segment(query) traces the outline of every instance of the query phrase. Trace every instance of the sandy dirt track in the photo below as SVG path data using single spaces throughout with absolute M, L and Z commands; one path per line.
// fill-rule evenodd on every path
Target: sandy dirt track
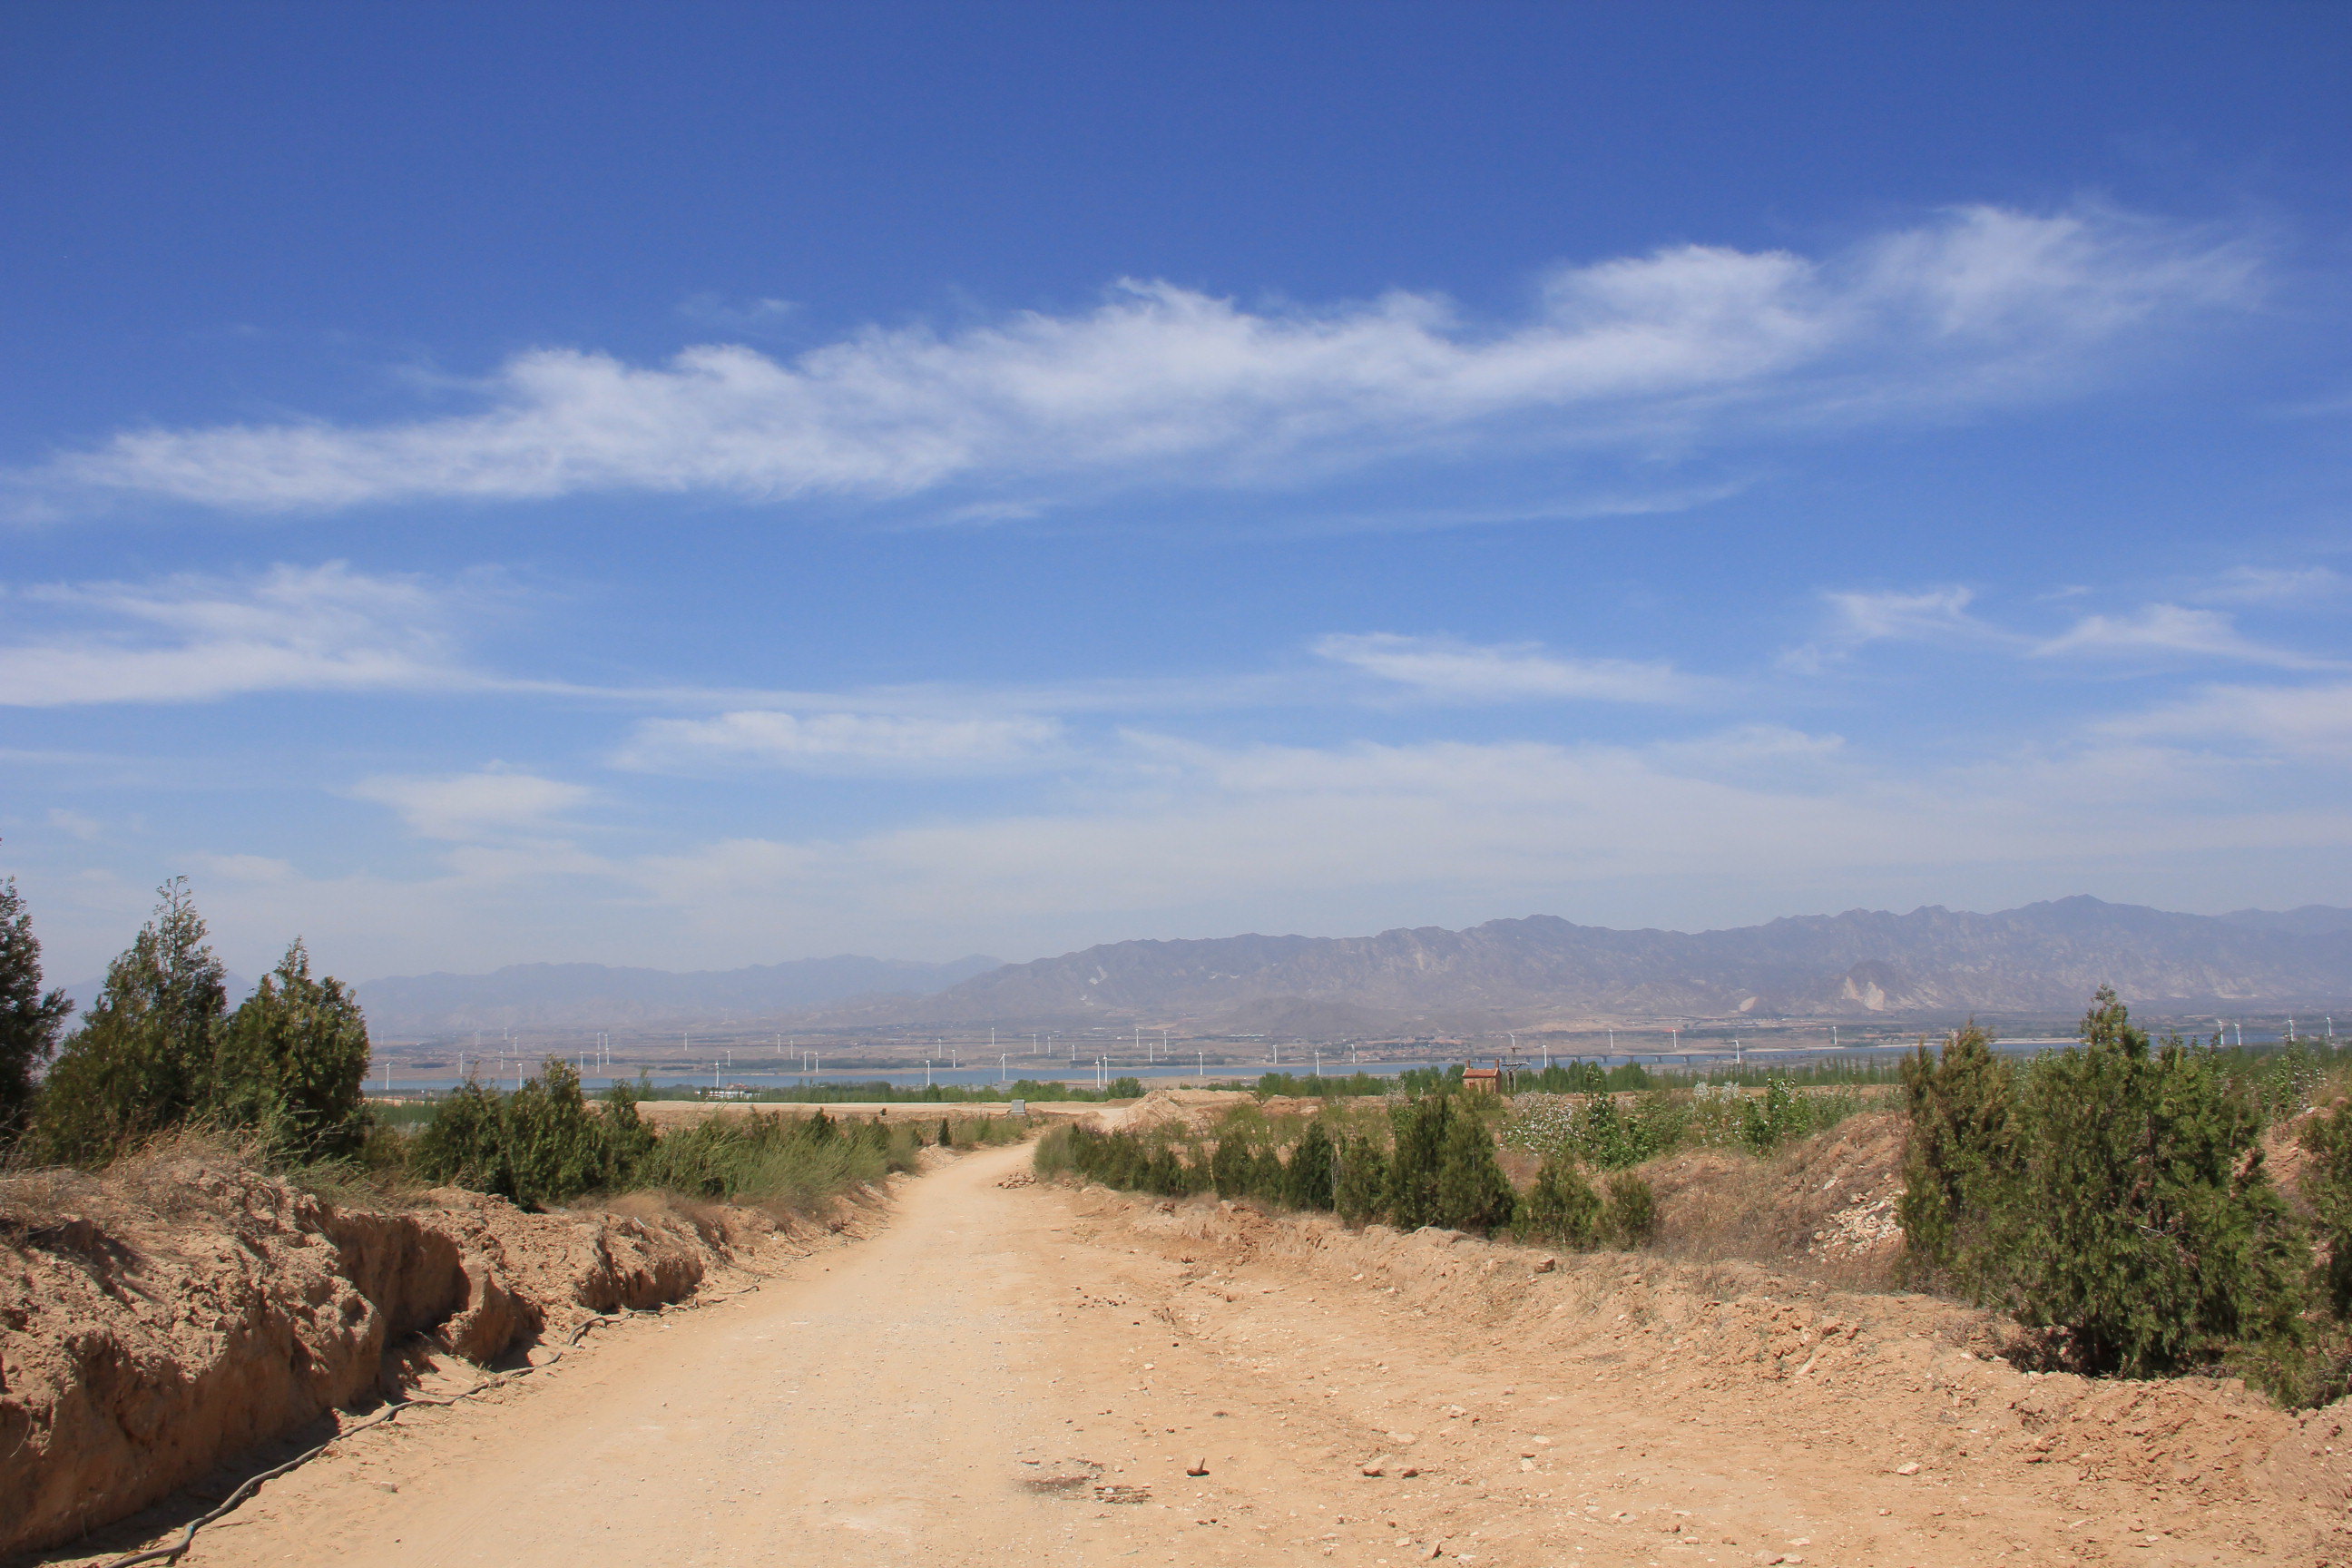
M 1027 1149 L 973 1153 L 903 1187 L 895 1219 L 874 1238 L 803 1259 L 752 1292 L 700 1310 L 620 1325 L 544 1374 L 467 1405 L 360 1435 L 200 1537 L 189 1563 L 541 1564 L 1262 1563 L 1708 1564 L 2221 1563 L 2328 1562 L 2330 1498 L 2244 1503 L 2191 1476 L 2118 1488 L 2049 1464 L 1966 1458 L 2022 1376 L 1918 1335 L 1844 1373 L 1766 1384 L 1708 1363 L 1672 1386 L 1645 1370 L 1634 1324 L 1596 1318 L 1576 1354 L 1494 1336 L 1467 1297 L 1400 1295 L 1328 1246 L 1306 1264 L 1277 1247 L 1221 1250 L 1216 1227 L 1265 1222 L 1019 1182 Z M 1426 1237 L 1391 1238 L 1496 1280 L 1500 1252 Z

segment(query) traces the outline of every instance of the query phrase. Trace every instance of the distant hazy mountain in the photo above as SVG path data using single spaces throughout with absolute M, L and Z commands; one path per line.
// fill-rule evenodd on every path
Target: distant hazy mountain
M 976 955 L 940 964 L 845 955 L 721 971 L 681 973 L 583 963 L 513 965 L 483 974 L 433 973 L 368 981 L 355 987 L 374 1035 L 396 1037 L 505 1027 L 623 1028 L 680 1022 L 751 1021 L 795 1014 L 852 997 L 931 993 L 1001 965 L 1001 960 Z
M 2195 916 L 2074 897 L 1988 915 L 1927 907 L 1906 914 L 1858 910 L 1700 933 L 1590 928 L 1550 917 L 1496 921 L 1461 932 L 1428 927 L 1347 939 L 1250 935 L 1216 940 L 1121 942 L 995 970 L 923 998 L 841 1006 L 827 1016 L 838 1023 L 992 1023 L 1051 1026 L 1181 1019 L 1243 1034 L 1289 1027 L 1326 1035 L 1630 1016 L 2066 1015 L 2080 1011 L 2100 984 L 2112 984 L 2127 1001 L 2172 1013 L 2352 1003 L 2352 911 L 2312 909 L 2282 915 Z
M 2251 929 L 2308 935 L 2325 935 L 2352 932 L 2352 909 L 2318 905 L 2307 905 L 2287 911 L 2240 910 L 2220 917 L 2226 921 Z

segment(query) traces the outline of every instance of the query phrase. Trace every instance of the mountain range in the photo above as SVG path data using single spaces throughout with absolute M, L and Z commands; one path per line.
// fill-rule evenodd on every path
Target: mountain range
M 923 996 L 876 999 L 828 1008 L 810 1021 L 832 1026 L 961 1025 L 1058 1028 L 1145 1023 L 1210 1032 L 1370 1037 L 1428 1029 L 1530 1027 L 1614 1018 L 2073 1016 L 2106 983 L 2131 1003 L 2171 1015 L 2352 1005 L 2352 910 L 2324 906 L 2201 917 L 2075 897 L 1985 915 L 1928 906 L 1906 914 L 1862 910 L 1695 933 L 1583 926 L 1549 916 L 1494 921 L 1465 931 L 1405 928 L 1358 938 L 1248 935 L 1210 940 L 1124 942 L 993 970 Z
M 2203 917 L 2074 897 L 1985 915 L 1937 908 L 1786 918 L 1754 926 L 1695 932 L 1589 927 L 1549 916 L 1499 920 L 1458 931 L 1425 926 L 1349 938 L 1255 934 L 1201 940 L 1120 942 L 1015 965 L 980 954 L 940 963 L 848 955 L 689 973 L 582 963 L 511 965 L 488 973 L 428 973 L 366 981 L 354 987 L 378 1037 L 425 1037 L 488 1029 L 645 1029 L 723 1025 L 811 1029 L 973 1026 L 1033 1030 L 1181 1026 L 1188 1033 L 1365 1038 L 1624 1019 L 2067 1017 L 2106 983 L 2135 1005 L 2173 1015 L 2352 1010 L 2352 910 L 2326 906 Z M 87 1007 L 100 988 L 94 980 L 67 988 Z

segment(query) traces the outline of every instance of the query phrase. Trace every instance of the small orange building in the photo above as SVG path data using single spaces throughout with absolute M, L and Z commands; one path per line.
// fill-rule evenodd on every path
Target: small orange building
M 1501 1068 L 1497 1065 L 1493 1067 L 1465 1067 L 1463 1076 L 1463 1087 L 1465 1091 L 1501 1093 L 1503 1087 Z

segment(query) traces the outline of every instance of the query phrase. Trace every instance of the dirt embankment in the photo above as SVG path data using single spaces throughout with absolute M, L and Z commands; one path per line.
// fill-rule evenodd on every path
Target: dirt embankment
M 403 1371 L 395 1357 L 445 1352 L 485 1363 L 619 1307 L 647 1308 L 686 1298 L 709 1278 L 789 1241 L 766 1217 L 738 1209 L 678 1215 L 652 1203 L 595 1213 L 524 1214 L 500 1200 L 445 1188 L 406 1211 L 341 1209 L 194 1143 L 122 1162 L 100 1178 L 52 1170 L 0 1178 L 0 1554 L 56 1543 L 141 1509 L 257 1445 L 290 1433 L 327 1412 L 391 1393 Z
M 1163 1310 L 1172 1329 L 1223 1343 L 1265 1373 L 1371 1377 L 1312 1355 L 1258 1363 L 1277 1342 L 1251 1323 L 1286 1286 L 1328 1303 L 1368 1293 L 1395 1327 L 1377 1366 L 1393 1379 L 1410 1337 L 1441 1335 L 1465 1388 L 1522 1375 L 1581 1389 L 1587 1418 L 1607 1430 L 1619 1405 L 1618 1448 L 1645 1421 L 1725 1458 L 1748 1446 L 1759 1475 L 1787 1462 L 1872 1478 L 1888 1505 L 1933 1497 L 1926 1535 L 1962 1529 L 1945 1511 L 1978 1521 L 1962 1560 L 1987 1561 L 1994 1551 L 2098 1554 L 2090 1543 L 2165 1547 L 2152 1561 L 2352 1561 L 2346 1507 L 2352 1491 L 2352 1402 L 2304 1413 L 2284 1411 L 2232 1379 L 2117 1380 L 2021 1371 L 1999 1358 L 2014 1331 L 2001 1317 L 1920 1295 L 1843 1290 L 1744 1260 L 1701 1264 L 1641 1253 L 1552 1254 L 1437 1230 L 1346 1229 L 1329 1215 L 1271 1215 L 1214 1200 L 1160 1201 L 1087 1188 L 1077 1201 L 1096 1217 L 1118 1221 L 1185 1268 L 1184 1283 Z M 1407 1435 L 1382 1429 L 1396 1419 L 1365 1420 L 1346 1459 L 1441 1474 L 1492 1472 L 1497 1436 L 1460 1419 L 1412 1420 Z M 1481 1523 L 1496 1538 L 1538 1535 L 1540 1494 L 1492 1510 Z M 1550 1436 L 1502 1450 L 1526 1472 L 1549 1468 Z M 1865 1561 L 1953 1562 L 1947 1550 L 1896 1556 L 1864 1551 Z M 1661 1529 L 1683 1530 L 1673 1504 L 1660 1504 Z M 1845 1528 L 1865 1535 L 1869 1511 L 1856 1507 Z M 1651 1437 L 1643 1448 L 1681 1448 L 1684 1439 Z
M 1809 1276 L 1866 1289 L 1892 1285 L 1903 1244 L 1896 1212 L 1907 1121 L 1900 1111 L 1862 1113 L 1762 1161 L 1739 1151 L 1688 1151 L 1639 1167 L 1658 1198 L 1657 1249 L 1684 1259 L 1742 1258 L 1796 1269 Z

